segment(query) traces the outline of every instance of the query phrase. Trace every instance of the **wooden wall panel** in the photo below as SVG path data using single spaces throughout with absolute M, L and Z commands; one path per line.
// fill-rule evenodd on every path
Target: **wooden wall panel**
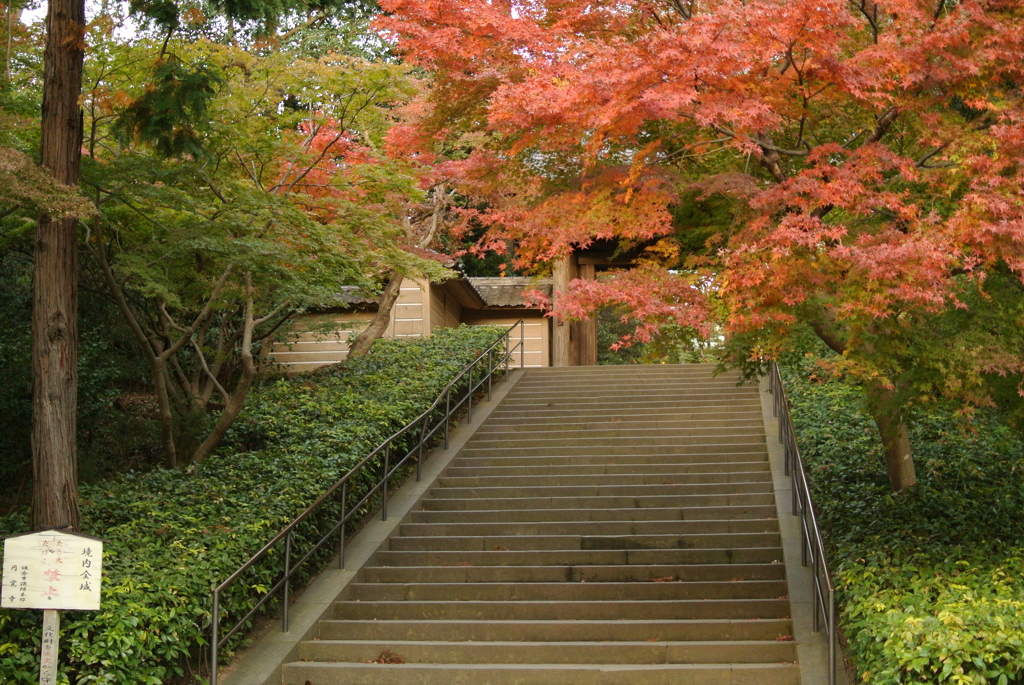
M 462 308 L 454 298 L 440 288 L 431 287 L 429 291 L 430 313 L 430 328 L 431 332 L 437 328 L 456 327 L 461 323 Z
M 551 320 L 547 317 L 539 316 L 527 317 L 503 312 L 464 310 L 464 322 L 470 325 L 494 325 L 506 328 L 512 325 L 522 317 L 525 322 L 525 367 L 545 367 L 550 366 L 550 334 Z M 513 360 L 513 366 L 518 366 L 519 358 Z M 513 338 L 513 346 L 519 341 Z
M 353 332 L 368 323 L 373 313 L 359 312 L 341 312 L 337 313 L 308 315 L 299 318 L 295 325 L 295 329 L 289 336 L 289 344 L 273 344 L 268 355 L 271 362 L 278 365 L 278 369 L 290 374 L 313 370 L 324 366 L 342 361 L 347 357 L 348 341 Z M 333 325 L 333 329 L 320 332 L 314 330 L 325 324 Z

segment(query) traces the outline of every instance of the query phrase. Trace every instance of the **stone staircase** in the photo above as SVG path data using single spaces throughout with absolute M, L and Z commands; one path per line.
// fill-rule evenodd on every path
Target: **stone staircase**
M 800 685 L 762 416 L 756 386 L 736 387 L 737 375 L 713 376 L 711 365 L 546 368 L 527 371 L 394 535 L 373 558 L 319 626 L 319 638 L 300 644 L 299 661 L 283 665 L 284 682 L 290 685 L 628 685 Z

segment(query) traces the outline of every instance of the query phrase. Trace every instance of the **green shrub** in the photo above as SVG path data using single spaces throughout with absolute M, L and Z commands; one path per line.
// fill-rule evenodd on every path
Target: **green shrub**
M 864 682 L 879 685 L 914 683 L 990 683 L 1002 685 L 1024 681 L 1024 442 L 993 413 L 980 412 L 969 426 L 958 418 L 954 408 L 938 405 L 917 412 L 910 425 L 919 485 L 903 496 L 890 493 L 874 422 L 861 410 L 860 391 L 838 381 L 815 380 L 813 358 L 804 364 L 785 373 L 799 444 L 811 477 L 813 493 L 827 541 L 840 607 L 840 618 L 852 659 Z
M 452 377 L 497 337 L 497 329 L 480 327 L 437 331 L 431 338 L 406 342 L 379 340 L 369 355 L 339 367 L 289 380 L 273 382 L 256 392 L 219 454 L 185 472 L 164 470 L 128 475 L 80 489 L 84 531 L 109 540 L 105 548 L 103 604 L 99 612 L 66 612 L 62 618 L 61 682 L 86 683 L 153 684 L 188 678 L 198 653 L 208 640 L 210 621 L 209 592 L 372 448 L 425 409 Z M 0 683 L 36 682 L 41 618 L 36 611 L 0 611 Z M 222 601 L 223 623 L 239 619 L 251 608 L 253 590 L 267 589 L 280 575 L 283 561 L 277 551 L 234 586 Z M 25 529 L 25 520 L 16 516 L 0 523 L 7 533 Z M 314 533 L 311 526 L 299 531 L 295 545 L 299 551 Z M 321 519 L 338 513 L 328 507 Z

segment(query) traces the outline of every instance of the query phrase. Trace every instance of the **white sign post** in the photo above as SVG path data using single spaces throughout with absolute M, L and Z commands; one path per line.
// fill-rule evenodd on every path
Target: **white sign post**
M 103 542 L 97 538 L 55 530 L 13 536 L 4 540 L 1 607 L 7 609 L 42 609 L 44 613 L 41 652 L 40 685 L 55 685 L 57 675 L 60 610 L 100 610 Z

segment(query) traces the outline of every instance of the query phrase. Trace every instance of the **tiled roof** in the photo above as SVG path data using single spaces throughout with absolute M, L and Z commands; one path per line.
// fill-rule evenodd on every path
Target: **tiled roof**
M 339 293 L 336 294 L 336 301 L 329 303 L 324 303 L 328 306 L 335 305 L 376 304 L 378 301 L 378 297 L 368 295 L 360 288 L 356 286 L 342 286 Z
M 550 296 L 552 289 L 551 279 L 543 278 L 517 277 L 470 277 L 469 281 L 489 307 L 524 307 L 523 292 L 530 290 L 537 290 Z

